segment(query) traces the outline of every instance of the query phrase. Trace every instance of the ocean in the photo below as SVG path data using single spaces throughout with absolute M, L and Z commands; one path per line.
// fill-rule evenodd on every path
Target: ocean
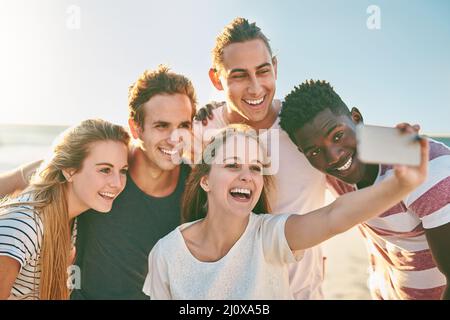
M 67 128 L 67 126 L 35 125 L 4 124 L 0 124 L 0 173 L 12 169 L 22 164 L 44 158 L 50 151 L 51 144 L 57 136 Z M 450 134 L 439 136 L 432 136 L 432 138 L 442 142 L 450 147 Z

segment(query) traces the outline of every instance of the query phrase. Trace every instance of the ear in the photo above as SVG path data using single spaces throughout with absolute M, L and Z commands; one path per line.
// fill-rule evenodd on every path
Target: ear
M 223 89 L 223 87 L 219 77 L 219 71 L 214 68 L 210 68 L 209 71 L 209 77 L 212 83 L 217 90 L 222 91 Z
M 128 122 L 130 130 L 131 133 L 134 139 L 138 139 L 142 131 L 141 127 L 132 119 L 130 118 L 129 117 Z
M 209 192 L 210 190 L 208 183 L 208 178 L 206 175 L 204 176 L 200 179 L 200 185 L 202 189 L 206 192 Z
M 67 182 L 72 182 L 72 177 L 76 172 L 76 170 L 74 169 L 63 169 L 62 172 Z
M 277 59 L 274 55 L 274 57 L 272 57 L 272 62 L 274 70 L 275 75 L 275 79 L 277 79 Z
M 362 115 L 359 110 L 355 107 L 353 107 L 351 111 L 351 115 L 352 119 L 355 124 L 363 123 L 363 119 Z

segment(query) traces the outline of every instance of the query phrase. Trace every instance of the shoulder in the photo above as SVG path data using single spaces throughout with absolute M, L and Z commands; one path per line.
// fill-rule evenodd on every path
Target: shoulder
M 161 255 L 163 255 L 166 253 L 173 253 L 173 250 L 182 246 L 182 237 L 180 229 L 179 228 L 181 227 L 177 227 L 165 236 L 159 240 L 153 248 L 152 251 L 154 251 Z
M 8 226 L 13 229 L 22 233 L 36 235 L 40 233 L 42 235 L 43 228 L 43 224 L 39 214 L 35 211 L 32 205 L 25 203 L 31 201 L 31 197 L 23 196 L 22 197 L 12 200 L 11 199 L 12 205 L 1 208 L 0 217 L 0 225 L 4 227 Z
M 270 213 L 258 214 L 252 213 L 250 217 L 250 221 L 251 227 L 253 227 L 256 229 L 260 229 L 273 228 L 277 226 L 278 225 L 284 225 L 286 221 L 289 217 L 292 214 L 268 214 Z
M 435 140 L 431 139 L 429 139 L 429 146 L 430 144 L 429 153 L 429 161 L 432 162 L 433 160 L 438 158 L 447 156 L 447 162 L 449 162 L 450 160 L 450 148 L 448 147 L 444 144 Z

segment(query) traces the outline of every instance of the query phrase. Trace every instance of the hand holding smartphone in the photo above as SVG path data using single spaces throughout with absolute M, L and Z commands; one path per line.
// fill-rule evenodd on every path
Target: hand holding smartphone
M 417 166 L 420 164 L 420 145 L 417 133 L 403 133 L 397 128 L 359 124 L 356 129 L 358 157 L 362 162 L 378 164 L 395 164 Z

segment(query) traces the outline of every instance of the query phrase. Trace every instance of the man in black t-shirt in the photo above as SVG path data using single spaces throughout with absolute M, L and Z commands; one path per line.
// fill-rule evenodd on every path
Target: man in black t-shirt
M 81 286 L 73 291 L 70 299 L 148 299 L 141 290 L 148 270 L 147 263 L 148 254 L 157 241 L 178 226 L 181 221 L 181 197 L 186 179 L 190 169 L 187 165 L 177 165 L 172 160 L 172 156 L 178 152 L 179 141 L 172 140 L 174 130 L 190 132 L 195 109 L 196 101 L 194 89 L 190 81 L 183 76 L 170 72 L 167 67 L 161 66 L 156 71 L 145 71 L 130 88 L 129 97 L 129 124 L 131 132 L 137 143 L 135 147 L 130 147 L 129 158 L 129 173 L 125 189 L 114 202 L 112 210 L 107 214 L 99 213 L 92 210 L 80 216 L 77 223 L 77 252 L 75 264 L 80 268 Z

